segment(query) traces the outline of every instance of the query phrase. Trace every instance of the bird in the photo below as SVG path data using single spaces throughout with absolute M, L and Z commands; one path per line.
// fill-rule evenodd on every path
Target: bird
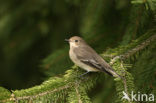
M 81 37 L 77 36 L 73 36 L 73 37 L 68 38 L 70 39 L 65 39 L 65 41 L 69 42 L 70 47 L 69 54 L 70 59 L 78 66 L 83 69 L 87 71 L 80 76 L 82 76 L 89 73 L 90 72 L 105 72 L 110 75 L 114 77 L 120 77 L 121 79 L 121 76 L 117 74 L 109 64 L 99 55 L 98 54 L 95 50 L 86 43 Z

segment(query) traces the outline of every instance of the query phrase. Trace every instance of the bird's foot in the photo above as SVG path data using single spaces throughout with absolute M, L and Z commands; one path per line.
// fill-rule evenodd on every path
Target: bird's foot
M 84 73 L 79 76 L 79 77 L 83 77 L 85 75 L 89 73 L 89 71 L 88 71 Z

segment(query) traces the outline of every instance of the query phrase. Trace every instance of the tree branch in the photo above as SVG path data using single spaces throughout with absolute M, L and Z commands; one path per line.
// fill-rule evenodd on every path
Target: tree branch
M 130 50 L 125 53 L 118 56 L 115 56 L 110 62 L 111 66 L 117 59 L 122 59 L 123 60 L 128 58 L 133 55 L 137 52 L 143 49 L 148 46 L 151 42 L 156 40 L 156 34 L 154 35 L 153 35 L 150 37 L 145 41 L 141 43 L 141 44 Z

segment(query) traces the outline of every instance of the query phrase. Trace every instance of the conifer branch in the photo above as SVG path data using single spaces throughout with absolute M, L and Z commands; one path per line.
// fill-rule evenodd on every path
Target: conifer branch
M 154 35 L 153 35 L 139 45 L 138 45 L 134 48 L 130 50 L 125 53 L 118 56 L 115 56 L 110 62 L 111 66 L 117 59 L 122 59 L 122 60 L 126 59 L 131 56 L 135 54 L 137 52 L 145 48 L 146 47 L 152 42 L 156 40 L 156 34 Z
M 82 103 L 81 97 L 78 89 L 79 84 L 75 84 L 75 89 L 78 99 L 78 103 Z
M 62 90 L 67 89 L 70 87 L 71 87 L 72 84 L 70 83 L 68 84 L 63 86 L 56 89 L 51 90 L 39 93 L 39 94 L 27 96 L 15 97 L 15 94 L 13 93 L 11 94 L 11 98 L 5 100 L 1 100 L 0 102 L 1 102 L 5 103 L 9 101 L 13 101 L 26 100 L 31 100 L 39 97 L 44 96 L 48 94 L 53 94 L 51 93 L 57 92 Z
M 156 40 L 156 35 L 153 35 L 146 40 L 140 44 L 133 48 L 129 50 L 123 54 L 119 55 L 120 56 L 115 56 L 110 62 L 111 66 L 112 65 L 119 60 L 120 60 L 120 68 L 123 69 L 121 70 L 125 72 L 122 72 L 123 76 L 124 76 L 123 81 L 124 86 L 124 90 L 127 95 L 129 95 L 128 91 L 127 82 L 126 73 L 129 73 L 127 72 L 126 71 L 123 65 L 123 60 L 126 59 L 135 54 L 139 51 L 144 49 L 146 47 L 152 42 Z M 128 80 L 130 82 L 134 82 L 129 80 Z M 120 84 L 118 81 L 119 84 L 117 85 L 121 85 Z M 118 69 L 120 70 L 119 67 Z M 133 78 L 132 76 L 131 78 Z
M 147 40 L 143 42 L 139 45 L 131 50 L 130 50 L 124 54 L 119 56 L 123 59 L 125 59 L 133 55 L 137 52 L 143 49 L 149 45 L 152 41 L 156 40 L 156 35 L 152 35 L 152 36 L 147 39 Z

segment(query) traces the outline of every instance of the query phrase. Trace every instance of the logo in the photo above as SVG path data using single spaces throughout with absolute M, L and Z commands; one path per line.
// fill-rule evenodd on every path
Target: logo
M 132 91 L 130 95 L 130 98 L 127 93 L 123 91 L 123 95 L 122 100 L 125 99 L 129 101 L 154 101 L 154 94 L 143 94 L 139 92 L 137 94 Z

